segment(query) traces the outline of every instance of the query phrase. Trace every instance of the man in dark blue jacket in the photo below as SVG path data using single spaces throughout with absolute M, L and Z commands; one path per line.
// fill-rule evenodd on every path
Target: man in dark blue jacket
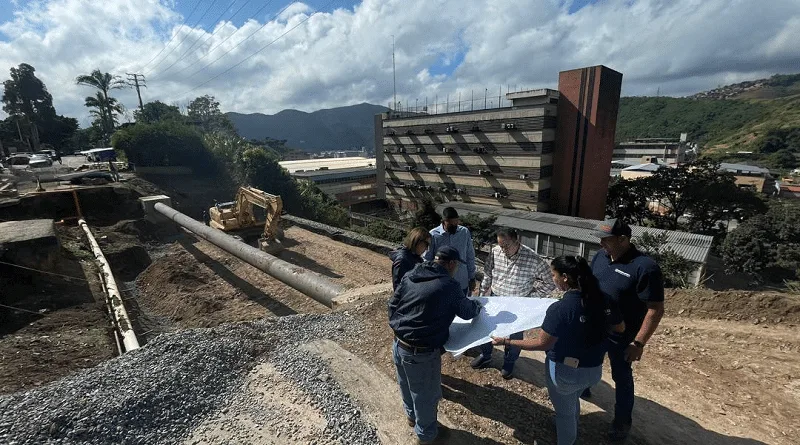
M 397 376 L 409 425 L 414 427 L 420 444 L 442 444 L 449 432 L 438 425 L 437 417 L 438 402 L 441 398 L 441 356 L 444 352 L 443 347 L 449 336 L 449 327 L 456 316 L 465 319 L 472 319 L 479 314 L 481 306 L 478 302 L 466 298 L 460 284 L 453 277 L 463 261 L 455 247 L 445 246 L 437 250 L 433 261 L 422 263 L 417 266 L 402 279 L 389 303 L 389 323 L 395 334 L 393 353 Z

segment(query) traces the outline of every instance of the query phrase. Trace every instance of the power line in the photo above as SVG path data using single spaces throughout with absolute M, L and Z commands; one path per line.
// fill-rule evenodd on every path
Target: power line
M 164 62 L 171 53 L 177 48 L 182 45 L 185 40 L 187 39 L 191 32 L 187 32 L 182 39 L 177 45 L 173 46 L 171 50 L 158 62 L 151 68 L 145 71 L 145 73 L 150 73 L 156 69 L 160 64 Z M 193 31 L 195 27 L 199 25 L 202 20 L 215 4 L 216 4 L 217 0 L 213 0 L 209 6 L 197 21 L 197 22 L 189 28 Z
M 337 0 L 331 0 L 321 8 L 317 9 L 311 14 L 291 28 L 244 59 L 243 60 L 204 82 L 196 86 L 182 95 L 181 97 L 185 96 L 203 86 L 229 72 L 264 50 L 301 25 L 307 22 L 310 18 L 319 13 L 321 9 L 326 9 Z
M 26 270 L 33 271 L 48 275 L 56 276 L 70 280 L 89 281 L 84 278 L 66 275 L 51 272 L 33 268 L 28 267 L 16 264 L 3 261 L 0 261 L 0 265 L 1 264 L 22 269 Z
M 230 39 L 234 35 L 243 28 L 243 26 L 238 28 L 232 33 L 220 42 L 211 48 L 203 55 L 186 67 L 181 69 L 175 73 L 176 75 L 181 73 L 187 70 L 199 62 L 210 54 L 216 49 Z M 272 0 L 268 0 L 263 6 L 249 17 L 245 22 L 252 19 L 263 11 L 268 5 L 272 3 Z M 191 77 L 198 72 L 196 72 L 189 76 Z
M 153 62 L 169 45 L 174 39 L 177 35 L 177 32 L 172 35 L 170 39 L 154 57 L 143 66 L 142 67 L 142 71 Z M 197 0 L 192 10 L 189 15 L 188 14 L 179 28 L 185 25 L 188 21 L 188 20 L 198 7 L 202 0 Z
M 275 14 L 272 19 L 266 20 L 264 24 L 250 34 L 227 51 L 220 56 L 199 69 L 194 72 L 187 77 L 191 78 L 202 71 L 218 61 L 224 57 L 243 43 L 251 38 L 269 24 L 273 20 L 281 14 L 291 6 L 298 2 L 294 1 L 288 4 L 282 9 Z M 269 4 L 270 0 L 267 4 Z
M 168 72 L 170 68 L 174 66 L 180 61 L 184 59 L 186 55 L 203 39 L 203 40 L 203 44 L 218 32 L 214 31 L 204 38 L 198 37 L 190 47 L 185 51 L 171 64 L 165 69 L 161 71 L 160 75 L 162 76 Z M 223 9 L 222 12 L 212 21 L 215 25 L 219 22 L 223 15 L 231 9 L 236 2 L 236 0 L 234 0 L 229 7 Z M 251 0 L 246 0 L 227 20 L 231 19 L 248 4 Z

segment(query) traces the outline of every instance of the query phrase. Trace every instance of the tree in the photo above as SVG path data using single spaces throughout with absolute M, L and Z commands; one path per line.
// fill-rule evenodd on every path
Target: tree
M 98 89 L 96 96 L 91 96 L 86 98 L 85 103 L 87 107 L 97 109 L 92 113 L 95 118 L 99 119 L 106 139 L 110 137 L 113 132 L 116 125 L 117 115 L 121 114 L 123 110 L 121 104 L 114 98 L 109 95 L 110 90 L 124 88 L 127 84 L 118 76 L 112 75 L 109 73 L 103 73 L 99 69 L 95 69 L 88 75 L 81 75 L 76 78 L 76 84 L 91 87 Z
M 423 201 L 421 206 L 415 214 L 413 225 L 415 227 L 422 227 L 429 230 L 440 225 L 442 219 L 441 215 L 438 214 L 432 201 L 428 199 Z
M 85 98 L 85 106 L 89 108 L 94 108 L 94 110 L 90 111 L 90 115 L 94 117 L 106 137 L 112 134 L 118 123 L 117 116 L 123 112 L 122 106 L 118 103 L 117 99 L 112 97 L 104 98 L 101 92 L 98 91 L 94 97 L 90 96 Z
M 654 194 L 651 178 L 643 178 L 628 181 L 620 178 L 614 178 L 609 187 L 606 206 L 606 214 L 612 218 L 620 218 L 626 221 L 634 222 L 639 225 L 645 225 L 646 221 L 652 216 L 649 206 Z
M 195 128 L 170 122 L 162 122 L 154 124 L 139 124 L 120 129 L 113 135 L 111 143 L 114 148 L 124 151 L 129 161 L 141 166 L 184 166 L 191 167 L 196 174 L 214 175 L 219 171 L 217 162 L 213 155 L 204 143 L 201 135 Z
M 56 115 L 51 96 L 43 82 L 35 76 L 35 68 L 28 64 L 22 63 L 16 68 L 11 67 L 10 72 L 11 79 L 4 81 L 3 110 L 10 115 L 15 117 L 17 125 L 21 121 L 27 124 L 30 132 L 33 149 L 38 150 L 40 141 L 38 124 L 44 120 L 53 119 Z
M 365 235 L 380 239 L 394 243 L 402 243 L 406 235 L 406 232 L 389 226 L 382 222 L 378 221 L 369 223 L 366 227 L 357 230 Z
M 474 246 L 476 250 L 480 250 L 485 245 L 491 244 L 495 242 L 496 234 L 498 227 L 495 225 L 496 217 L 492 216 L 485 218 L 481 218 L 480 215 L 473 213 L 468 213 L 468 214 L 460 218 L 461 224 L 469 229 L 472 235 Z
M 172 105 L 168 105 L 160 101 L 155 101 L 144 104 L 141 110 L 135 110 L 133 114 L 136 122 L 149 123 L 154 123 L 164 121 L 177 121 L 182 122 L 185 118 L 180 112 L 179 107 Z
M 202 128 L 204 132 L 219 132 L 231 134 L 236 134 L 233 124 L 220 110 L 220 104 L 213 96 L 205 95 L 195 99 L 189 103 L 187 110 L 188 116 L 192 119 Z
M 726 239 L 722 247 L 722 256 L 728 273 L 746 273 L 760 280 L 774 280 L 799 277 L 800 273 L 800 207 L 776 200 L 770 203 L 769 210 L 764 214 L 755 216 L 738 226 Z
M 610 188 L 606 205 L 607 213 L 613 217 L 621 217 L 641 225 L 650 225 L 658 228 L 673 230 L 685 229 L 698 233 L 715 236 L 724 234 L 725 226 L 720 222 L 732 219 L 743 220 L 765 211 L 766 206 L 761 198 L 753 192 L 741 189 L 735 183 L 735 178 L 732 173 L 720 171 L 719 164 L 708 160 L 701 160 L 675 167 L 663 167 L 656 171 L 652 176 L 615 182 Z M 652 208 L 651 203 L 659 204 L 657 212 Z
M 662 270 L 666 287 L 688 287 L 690 274 L 695 268 L 695 266 L 679 255 L 671 248 L 666 245 L 668 238 L 667 232 L 662 232 L 657 235 L 646 232 L 636 239 L 636 247 L 646 253 L 655 260 Z

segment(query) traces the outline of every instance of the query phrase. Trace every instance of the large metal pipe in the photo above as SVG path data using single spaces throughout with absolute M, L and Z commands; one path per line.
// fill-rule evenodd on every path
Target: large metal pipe
M 130 319 L 125 308 L 116 282 L 109 263 L 105 257 L 90 229 L 84 219 L 79 219 L 78 223 L 82 228 L 86 234 L 95 257 L 101 268 L 105 281 L 105 288 L 108 302 L 112 310 L 112 314 L 123 341 L 126 352 L 136 349 L 140 347 L 139 343 L 131 324 Z
M 162 203 L 156 203 L 154 209 L 161 214 L 209 242 L 253 266 L 261 270 L 327 306 L 332 307 L 334 298 L 345 291 L 344 287 L 332 282 L 323 276 L 296 265 L 287 262 L 240 241 L 217 229 L 208 226 L 189 217 Z

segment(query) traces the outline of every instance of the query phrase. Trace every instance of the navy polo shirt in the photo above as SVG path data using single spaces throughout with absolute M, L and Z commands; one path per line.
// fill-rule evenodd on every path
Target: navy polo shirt
M 659 266 L 653 259 L 637 250 L 633 245 L 630 250 L 616 261 L 612 261 L 607 252 L 603 249 L 596 254 L 591 265 L 593 273 L 599 282 L 601 291 L 610 299 L 617 304 L 626 325 L 624 338 L 626 342 L 632 341 L 640 329 L 647 311 L 647 302 L 664 302 L 664 289 L 662 272 Z
M 580 291 L 570 290 L 564 294 L 563 298 L 549 306 L 541 328 L 550 335 L 558 338 L 553 348 L 547 352 L 547 356 L 551 361 L 562 363 L 566 357 L 579 359 L 579 368 L 587 368 L 601 366 L 608 346 L 606 341 L 600 341 L 593 345 L 587 345 L 585 329 L 586 325 L 585 313 Z M 613 302 L 607 301 L 606 324 L 611 325 L 619 324 L 622 320 L 621 314 L 613 308 Z

